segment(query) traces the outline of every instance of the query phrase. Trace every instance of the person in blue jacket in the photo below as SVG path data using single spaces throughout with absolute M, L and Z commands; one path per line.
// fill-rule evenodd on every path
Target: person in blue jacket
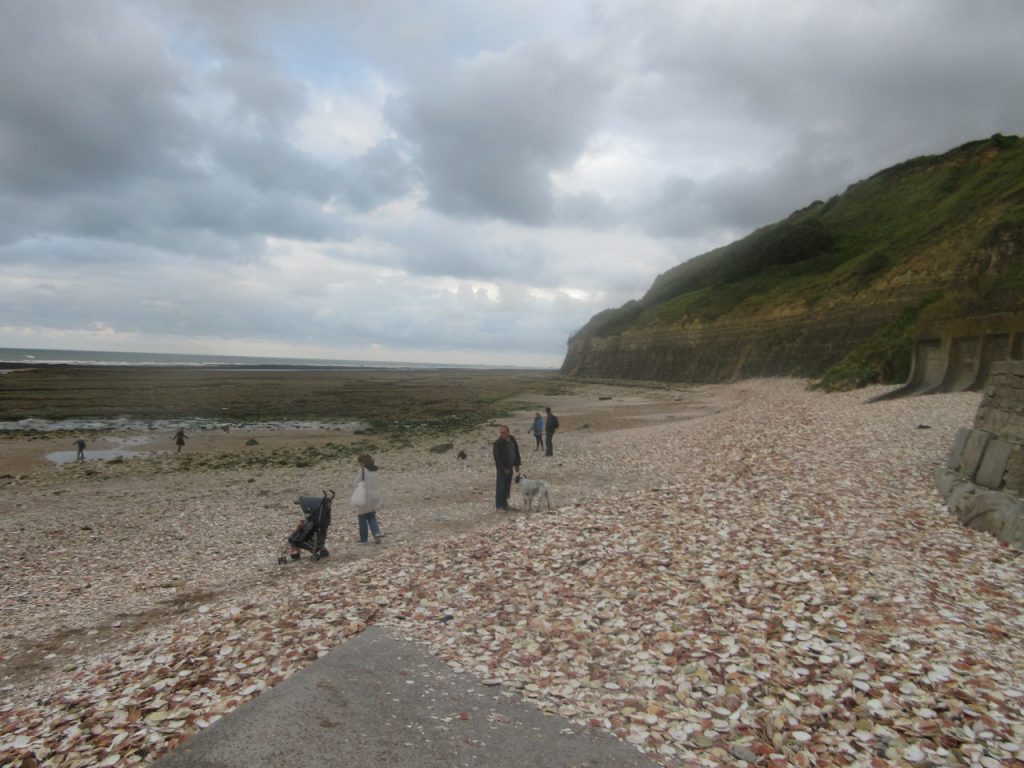
M 529 431 L 529 433 L 533 434 L 536 442 L 535 451 L 544 449 L 544 421 L 540 413 L 536 412 L 533 423 Z

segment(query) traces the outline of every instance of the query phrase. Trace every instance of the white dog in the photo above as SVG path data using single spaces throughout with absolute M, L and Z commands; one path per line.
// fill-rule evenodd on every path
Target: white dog
M 519 484 L 524 500 L 524 511 L 530 511 L 535 499 L 537 503 L 537 511 L 540 511 L 541 498 L 546 501 L 548 511 L 552 510 L 549 493 L 549 485 L 545 480 L 528 479 L 525 475 L 519 474 L 515 477 L 515 482 Z

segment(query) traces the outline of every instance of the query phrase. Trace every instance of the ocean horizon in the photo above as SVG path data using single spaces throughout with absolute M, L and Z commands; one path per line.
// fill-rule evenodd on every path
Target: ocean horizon
M 510 365 L 483 365 L 332 359 L 270 357 L 197 354 L 132 352 L 15 348 L 0 348 L 0 369 L 5 365 L 28 366 L 36 365 L 127 366 L 147 366 L 293 370 L 308 369 L 378 369 L 403 370 L 464 369 L 468 370 L 515 369 L 533 370 L 535 368 Z

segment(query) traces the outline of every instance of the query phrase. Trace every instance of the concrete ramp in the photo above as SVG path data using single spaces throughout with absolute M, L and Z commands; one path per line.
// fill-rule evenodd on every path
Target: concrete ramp
M 371 627 L 322 658 L 194 736 L 152 764 L 157 768 L 260 768 L 267 766 L 306 768 L 443 768 L 486 766 L 490 768 L 655 768 L 637 749 L 608 733 L 546 714 L 517 695 L 454 670 L 420 646 L 379 627 Z

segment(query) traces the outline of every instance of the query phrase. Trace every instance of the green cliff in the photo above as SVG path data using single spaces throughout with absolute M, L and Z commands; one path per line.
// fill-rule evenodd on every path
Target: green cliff
M 983 314 L 1020 311 L 1024 304 L 1024 143 L 1019 137 L 997 135 L 938 155 L 911 159 L 853 185 L 827 202 L 818 201 L 732 244 L 691 259 L 659 276 L 643 298 L 597 314 L 570 339 L 562 371 L 568 375 L 709 383 L 756 376 L 822 377 L 827 387 L 901 382 L 909 373 L 913 333 L 919 327 Z

